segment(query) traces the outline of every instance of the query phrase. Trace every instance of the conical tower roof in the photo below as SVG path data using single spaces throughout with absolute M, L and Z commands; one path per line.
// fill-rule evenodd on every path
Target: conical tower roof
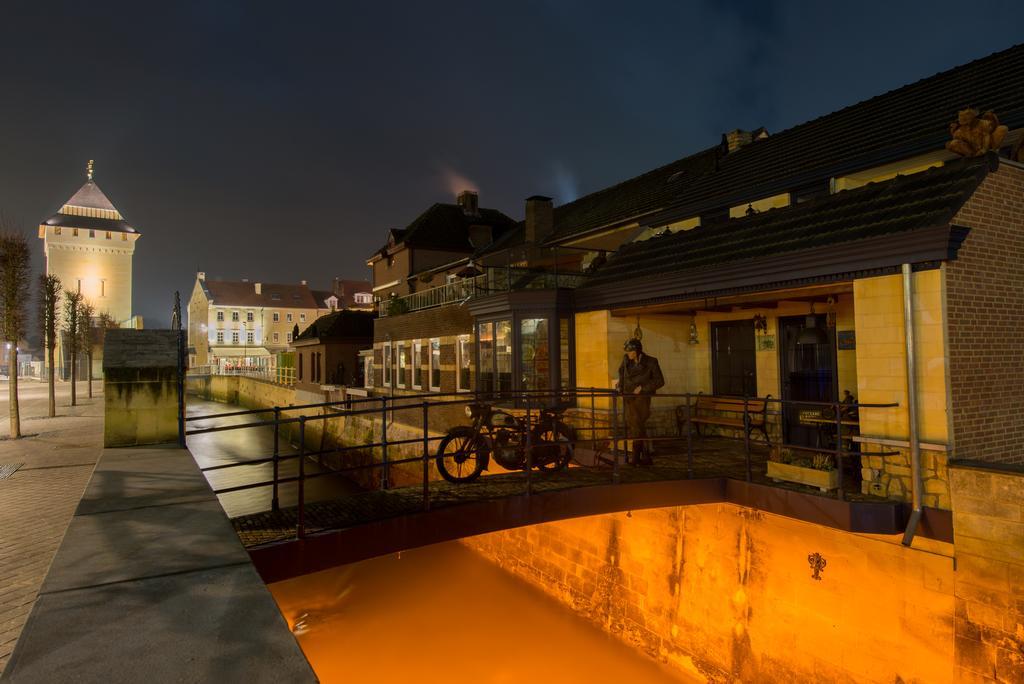
M 87 181 L 62 206 L 58 213 L 45 220 L 42 225 L 80 228 L 115 232 L 138 233 L 138 231 L 127 223 L 122 215 L 99 187 L 93 179 L 93 163 L 90 159 L 87 169 Z

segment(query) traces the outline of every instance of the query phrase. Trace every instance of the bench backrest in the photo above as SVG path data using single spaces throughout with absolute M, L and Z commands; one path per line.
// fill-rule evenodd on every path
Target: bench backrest
M 753 397 L 745 399 L 741 398 L 730 398 L 706 396 L 698 396 L 696 406 L 698 410 L 703 410 L 737 412 L 743 413 L 745 404 L 749 413 L 761 413 L 765 411 L 766 403 L 766 399 Z

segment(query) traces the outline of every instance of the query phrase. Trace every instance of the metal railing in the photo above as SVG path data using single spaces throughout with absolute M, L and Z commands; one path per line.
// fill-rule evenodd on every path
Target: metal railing
M 282 385 L 291 386 L 296 383 L 296 368 L 280 366 L 275 368 L 226 368 L 222 369 L 215 365 L 193 366 L 187 369 L 186 376 L 218 375 L 250 377 L 260 379 Z
M 431 429 L 429 412 L 492 402 L 491 397 L 480 393 L 429 394 L 351 398 L 339 401 L 235 411 L 187 418 L 188 422 L 235 417 L 273 414 L 269 419 L 246 423 L 187 429 L 188 436 L 271 426 L 275 435 L 272 455 L 202 468 L 205 472 L 272 463 L 272 479 L 215 489 L 213 493 L 224 494 L 258 488 L 271 488 L 271 511 L 280 510 L 280 485 L 297 484 L 296 535 L 306 536 L 306 481 L 319 477 L 379 471 L 379 488 L 389 489 L 394 467 L 421 464 L 422 510 L 431 509 L 431 461 L 437 458 L 430 446 L 446 437 Z M 893 409 L 900 405 L 785 400 L 770 398 L 729 398 L 736 406 L 742 401 L 742 410 L 732 411 L 741 416 L 741 436 L 718 435 L 714 438 L 742 442 L 742 473 L 725 467 L 709 469 L 695 463 L 694 428 L 701 423 L 695 413 L 698 403 L 710 397 L 699 393 L 669 393 L 650 396 L 655 402 L 670 403 L 672 414 L 684 416 L 677 435 L 655 434 L 641 438 L 647 444 L 677 443 L 675 451 L 659 457 L 660 465 L 674 465 L 685 470 L 685 480 L 697 477 L 735 477 L 754 481 L 754 449 L 766 449 L 766 461 L 783 451 L 831 457 L 839 478 L 834 497 L 843 500 L 845 495 L 844 467 L 848 458 L 860 456 L 851 440 L 849 449 L 844 445 L 843 430 L 851 411 Z M 584 468 L 610 471 L 612 485 L 622 482 L 622 457 L 629 458 L 629 442 L 638 440 L 631 436 L 625 416 L 631 411 L 631 397 L 610 389 L 578 388 L 559 391 L 519 391 L 501 396 L 508 410 L 518 416 L 525 435 L 525 456 L 521 494 L 531 495 L 534 488 L 534 450 L 551 444 L 531 442 L 541 408 L 560 404 L 573 428 L 569 443 L 578 457 L 580 447 L 588 447 L 595 464 Z M 818 425 L 835 424 L 834 443 L 816 447 L 771 440 L 768 416 L 782 420 L 785 406 L 816 411 L 832 420 L 821 420 Z M 325 432 L 328 421 L 337 418 L 353 419 L 362 416 L 381 420 L 379 441 L 323 448 L 310 450 L 306 442 L 308 426 L 319 422 Z M 348 464 L 311 473 L 306 471 L 307 458 L 370 452 L 370 463 Z M 415 414 L 415 420 L 397 421 L 407 429 L 417 426 L 420 435 L 392 440 L 389 429 L 398 414 Z M 296 454 L 281 454 L 282 425 L 296 432 L 298 447 Z M 752 440 L 753 406 L 764 405 L 764 439 Z M 280 463 L 298 459 L 297 475 L 281 476 Z M 394 458 L 391 450 L 412 445 L 420 452 L 414 456 Z M 897 452 L 872 452 L 872 455 L 891 455 Z M 685 449 L 677 444 L 685 439 Z

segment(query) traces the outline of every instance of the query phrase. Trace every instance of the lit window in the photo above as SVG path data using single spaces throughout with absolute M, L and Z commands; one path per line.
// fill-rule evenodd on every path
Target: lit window
M 239 344 L 239 333 L 237 332 L 233 332 L 232 335 L 232 344 L 236 345 Z
M 233 311 L 232 314 L 232 321 L 234 322 L 238 322 L 239 320 L 239 312 L 237 311 Z
M 412 368 L 412 385 L 414 389 L 422 389 L 422 342 L 419 340 L 413 342 L 413 350 L 411 362 Z
M 405 347 L 404 343 L 400 342 L 396 345 L 397 366 L 396 373 L 397 373 L 396 382 L 397 387 L 401 388 L 405 388 L 407 366 L 405 354 Z
M 100 282 L 101 287 L 100 288 L 101 291 L 100 294 L 101 297 L 105 297 L 105 279 L 101 279 Z
M 458 336 L 457 343 L 457 391 L 469 391 L 470 387 L 471 373 L 470 372 L 472 360 L 470 348 L 470 338 L 468 335 Z
M 287 313 L 286 316 L 286 321 L 288 322 L 292 322 L 293 320 L 293 314 L 291 313 Z
M 272 317 L 273 322 L 279 322 L 280 318 L 279 312 L 273 312 Z
M 279 341 L 279 333 L 275 332 L 273 334 L 273 341 L 274 343 L 278 343 Z
M 286 333 L 286 341 L 290 343 L 291 341 L 292 343 L 292 334 L 293 333 L 290 332 Z
M 223 344 L 224 342 L 224 335 L 223 331 L 217 331 L 216 336 L 216 343 L 219 344 Z
M 374 372 L 373 359 L 372 355 L 366 355 L 363 360 L 364 368 L 364 386 L 367 388 L 373 388 L 373 374 Z
M 430 391 L 440 391 L 441 377 L 440 363 L 441 359 L 440 348 L 440 341 L 437 337 L 430 340 L 430 355 L 429 360 L 430 382 Z
M 391 359 L 392 352 L 391 343 L 385 343 L 382 356 L 383 360 L 383 371 L 382 378 L 384 386 L 391 386 L 392 358 Z
M 224 312 L 222 311 L 217 311 L 216 314 L 216 320 L 220 322 L 224 321 Z
M 299 318 L 300 322 L 305 322 L 306 318 L 306 316 L 304 313 L 300 313 Z
M 247 332 L 246 337 L 247 344 L 253 344 L 254 342 L 254 333 L 250 331 L 251 332 Z
M 249 322 L 253 322 L 254 320 L 254 312 L 250 311 L 248 311 L 246 315 L 247 315 L 247 321 Z

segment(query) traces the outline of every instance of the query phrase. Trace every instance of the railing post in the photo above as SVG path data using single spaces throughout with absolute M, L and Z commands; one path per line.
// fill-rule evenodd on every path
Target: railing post
M 387 410 L 387 397 L 381 396 L 382 405 L 381 416 L 382 420 L 381 431 L 382 465 L 381 489 L 389 489 L 389 483 L 388 441 L 387 426 L 388 421 Z
M 591 439 L 590 446 L 591 452 L 596 455 L 596 447 L 597 443 L 596 436 L 596 409 L 595 390 L 592 386 L 590 389 L 590 423 L 591 427 L 590 438 Z
M 525 452 L 526 484 L 526 493 L 529 497 L 532 493 L 532 469 L 533 465 L 532 442 L 531 409 L 529 399 L 527 397 L 526 421 Z
M 305 537 L 304 485 L 305 471 L 305 426 L 306 416 L 300 416 L 299 423 L 299 451 L 298 462 L 299 460 L 298 499 L 297 535 L 300 539 Z
M 686 403 L 686 427 L 687 449 L 687 458 L 688 478 L 693 479 L 693 459 L 692 436 L 692 415 L 691 398 L 690 393 L 686 393 L 685 399 Z
M 842 436 L 841 432 L 842 428 L 842 423 L 841 406 L 837 401 L 834 405 L 836 434 L 835 441 L 835 458 L 837 470 L 837 485 L 838 483 L 837 497 L 840 501 L 844 500 L 845 496 L 843 488 L 844 484 L 843 479 L 843 459 Z
M 612 394 L 612 441 L 613 467 L 613 484 L 619 484 L 619 464 L 618 441 L 618 392 Z
M 274 434 L 273 457 L 273 474 L 272 497 L 272 512 L 279 512 L 279 444 L 280 422 L 280 407 L 274 406 Z
M 751 428 L 749 412 L 748 398 L 744 396 L 744 412 L 743 416 L 745 457 L 746 467 L 746 479 L 749 483 L 752 479 L 751 453 L 750 450 L 750 434 Z
M 429 405 L 427 401 L 422 402 L 423 456 L 423 507 L 425 511 L 430 511 L 429 478 L 429 448 L 428 417 Z

